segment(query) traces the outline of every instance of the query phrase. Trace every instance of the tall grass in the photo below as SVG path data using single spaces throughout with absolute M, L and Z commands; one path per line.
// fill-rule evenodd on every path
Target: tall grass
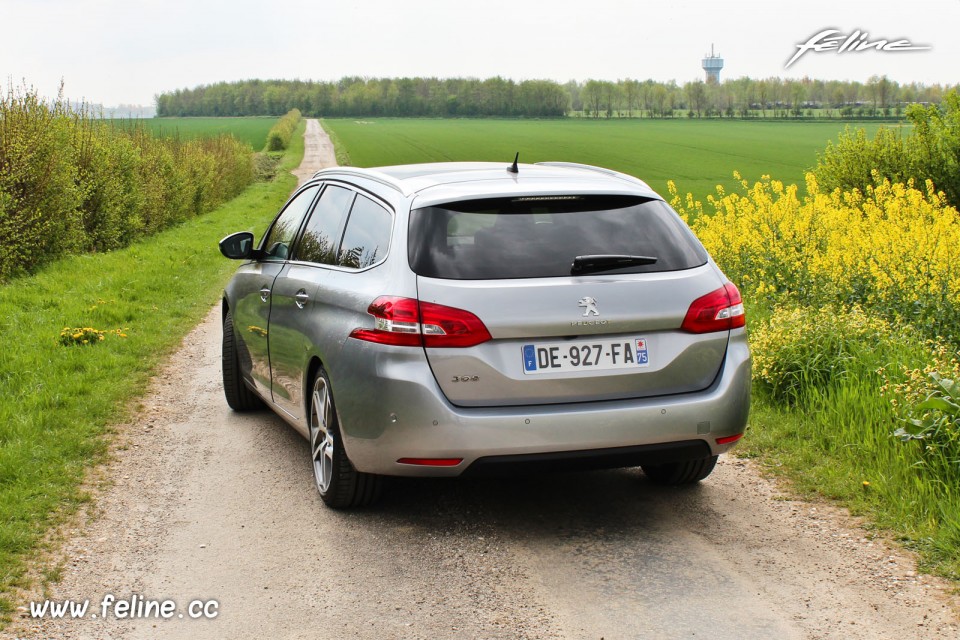
M 946 456 L 942 450 L 927 450 L 922 443 L 903 443 L 893 436 L 902 416 L 881 390 L 885 380 L 877 371 L 909 361 L 915 364 L 925 357 L 921 346 L 900 341 L 872 351 L 863 343 L 864 359 L 850 361 L 843 374 L 824 386 L 804 386 L 790 407 L 759 391 L 752 412 L 750 429 L 741 451 L 762 456 L 767 464 L 790 477 L 795 488 L 842 501 L 853 513 L 867 516 L 874 525 L 893 532 L 899 540 L 920 553 L 923 567 L 954 579 L 960 579 L 960 491 L 956 460 Z
M 69 107 L 61 98 L 48 104 L 33 90 L 10 88 L 0 101 L 0 232 L 5 240 L 0 245 L 0 281 L 36 271 L 39 267 L 65 255 L 114 250 L 203 213 L 238 194 L 253 180 L 252 150 L 228 135 L 204 139 L 156 138 L 141 125 L 113 123 Z

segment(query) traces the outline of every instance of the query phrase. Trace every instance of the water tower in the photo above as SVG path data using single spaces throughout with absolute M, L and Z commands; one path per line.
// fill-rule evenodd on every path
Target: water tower
M 705 56 L 702 61 L 702 67 L 706 74 L 706 83 L 719 83 L 719 76 L 720 72 L 723 67 L 723 59 L 719 56 L 714 54 L 714 48 L 712 43 L 711 46 L 711 51 L 709 56 Z

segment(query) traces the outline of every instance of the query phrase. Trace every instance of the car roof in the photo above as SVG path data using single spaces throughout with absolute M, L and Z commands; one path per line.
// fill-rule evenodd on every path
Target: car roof
M 315 174 L 315 178 L 364 177 L 388 186 L 405 196 L 415 198 L 417 207 L 481 197 L 514 197 L 521 194 L 588 194 L 592 193 L 637 195 L 650 198 L 661 199 L 646 183 L 632 176 L 603 168 L 573 163 L 548 162 L 533 164 L 518 164 L 516 173 L 509 171 L 510 163 L 476 162 L 448 162 L 401 165 L 369 168 L 340 167 L 321 170 Z

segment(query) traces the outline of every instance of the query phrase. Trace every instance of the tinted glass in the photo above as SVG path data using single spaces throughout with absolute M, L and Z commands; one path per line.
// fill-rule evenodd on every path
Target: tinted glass
M 392 216 L 386 209 L 368 198 L 358 195 L 350 215 L 344 235 L 339 255 L 339 265 L 355 268 L 364 268 L 380 262 L 386 255 L 391 235 L 392 225 Z
M 350 205 L 355 195 L 353 191 L 333 185 L 328 185 L 323 192 L 307 224 L 297 250 L 297 260 L 325 264 L 336 264 L 336 249 Z
M 599 271 L 604 274 L 661 272 L 687 269 L 706 264 L 707 253 L 676 214 L 663 201 L 630 196 L 546 196 L 522 198 L 473 200 L 411 211 L 408 257 L 411 267 L 418 275 L 450 279 L 498 279 L 570 276 L 573 259 L 579 256 L 615 254 L 656 258 L 655 262 Z
M 311 186 L 297 194 L 286 206 L 277 218 L 268 233 L 262 246 L 267 255 L 265 259 L 286 260 L 289 256 L 291 244 L 312 201 L 320 186 Z

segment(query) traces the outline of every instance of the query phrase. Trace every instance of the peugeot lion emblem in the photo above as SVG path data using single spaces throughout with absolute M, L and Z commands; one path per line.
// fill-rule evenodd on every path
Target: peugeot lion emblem
M 597 306 L 597 301 L 593 297 L 587 296 L 580 299 L 578 303 L 578 306 L 585 308 L 585 312 L 583 313 L 583 317 L 596 316 L 600 316 Z

